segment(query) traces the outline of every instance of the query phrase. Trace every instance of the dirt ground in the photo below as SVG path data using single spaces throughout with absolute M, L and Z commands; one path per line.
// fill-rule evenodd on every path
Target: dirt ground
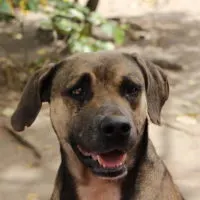
M 199 157 L 200 153 L 200 58 L 200 2 L 196 0 L 191 1 L 187 0 L 168 0 L 168 4 L 164 0 L 158 5 L 157 9 L 152 9 L 145 5 L 137 3 L 130 4 L 130 0 L 123 0 L 123 4 L 116 0 L 102 1 L 98 10 L 106 16 L 128 16 L 133 18 L 134 22 L 140 25 L 144 28 L 145 40 L 136 42 L 120 49 L 120 50 L 132 52 L 135 51 L 149 58 L 165 58 L 171 61 L 181 64 L 183 67 L 183 71 L 165 70 L 169 77 L 171 89 L 170 97 L 163 110 L 163 123 L 161 127 L 156 126 L 151 124 L 150 131 L 150 136 L 159 154 L 163 159 L 168 167 L 186 200 L 200 200 L 200 161 Z M 32 126 L 20 134 L 27 141 L 35 147 L 34 151 L 27 146 L 19 143 L 16 138 L 3 129 L 3 125 L 9 121 L 8 117 L 0 117 L 0 199 L 5 200 L 44 200 L 49 199 L 60 160 L 58 144 L 56 137 L 52 130 L 48 116 L 48 105 L 45 104 L 37 119 Z M 0 110 L 8 116 L 13 112 L 11 108 L 15 108 L 20 94 L 9 91 L 0 91 Z M 0 43 L 6 44 L 11 41 L 2 41 L 0 35 Z M 17 45 L 14 45 L 13 53 L 17 53 Z M 4 53 L 0 51 L 0 55 Z

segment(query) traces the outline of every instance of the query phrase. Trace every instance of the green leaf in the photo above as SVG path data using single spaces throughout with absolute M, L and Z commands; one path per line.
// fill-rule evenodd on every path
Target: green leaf
M 74 4 L 74 8 L 78 10 L 84 14 L 85 16 L 89 15 L 90 11 L 88 8 L 79 4 Z
M 37 11 L 39 6 L 39 0 L 30 0 L 32 1 L 27 1 L 27 9 L 33 11 Z
M 113 34 L 114 40 L 116 44 L 121 45 L 124 43 L 125 37 L 125 32 L 121 27 L 117 26 L 114 28 Z
M 13 15 L 13 10 L 11 5 L 8 1 L 4 0 L 0 0 L 0 13 L 6 14 Z
M 53 29 L 52 22 L 49 20 L 45 20 L 40 23 L 40 28 L 44 30 L 52 30 Z
M 121 45 L 124 43 L 125 37 L 125 31 L 126 27 L 125 25 L 121 26 L 119 25 L 115 22 L 110 22 L 103 24 L 101 27 L 103 32 L 107 34 L 109 37 L 113 37 L 114 40 L 116 44 Z
M 94 12 L 92 13 L 88 16 L 87 21 L 91 23 L 93 25 L 98 26 L 104 23 L 106 23 L 106 20 L 97 13 Z
M 83 36 L 82 37 L 80 36 L 79 38 L 75 37 L 77 38 L 73 37 L 71 40 L 71 51 L 72 53 L 79 52 L 91 52 L 93 51 L 93 47 L 92 47 L 90 38 Z
M 80 52 L 92 52 L 102 50 L 111 50 L 115 48 L 114 44 L 110 42 L 106 42 L 99 40 L 97 40 L 89 36 L 83 36 L 79 35 L 79 37 L 74 37 L 74 34 L 68 41 L 69 48 L 70 46 L 71 53 Z
M 57 1 L 56 1 L 52 2 L 55 4 L 55 8 L 59 9 L 60 10 L 65 10 L 73 7 L 73 6 L 72 2 Z
M 101 49 L 104 50 L 112 50 L 116 47 L 115 46 L 112 42 L 103 42 L 101 45 Z
M 82 28 L 81 24 L 75 23 L 73 21 L 63 18 L 54 18 L 52 22 L 53 24 L 53 26 L 59 34 L 60 32 L 61 34 L 66 35 L 72 32 L 72 31 L 75 32 L 73 31 L 77 32 L 81 32 L 83 27 Z
M 85 20 L 85 18 L 84 14 L 77 10 L 73 8 L 70 9 L 69 8 L 67 12 L 69 17 L 70 16 L 73 18 L 77 19 L 81 21 Z
M 110 37 L 114 36 L 113 35 L 114 25 L 111 23 L 106 23 L 101 26 L 102 31 L 108 35 Z

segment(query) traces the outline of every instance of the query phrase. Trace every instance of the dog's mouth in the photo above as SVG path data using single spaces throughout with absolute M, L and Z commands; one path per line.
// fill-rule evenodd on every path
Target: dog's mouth
M 97 154 L 97 153 L 88 152 L 84 150 L 79 146 L 77 146 L 79 151 L 81 152 L 83 156 L 88 157 L 89 157 L 95 161 L 97 161 L 99 165 L 103 167 L 104 168 L 116 168 L 121 166 L 125 163 L 126 157 L 126 153 L 123 152 L 119 150 L 114 150 L 104 153 Z
M 115 179 L 123 177 L 127 174 L 127 169 L 125 164 L 127 156 L 127 153 L 121 150 L 115 149 L 101 153 L 95 152 L 91 152 L 86 150 L 82 147 L 80 145 L 76 145 L 73 149 L 75 150 L 75 152 L 82 163 L 91 169 L 92 172 L 97 175 L 108 179 Z

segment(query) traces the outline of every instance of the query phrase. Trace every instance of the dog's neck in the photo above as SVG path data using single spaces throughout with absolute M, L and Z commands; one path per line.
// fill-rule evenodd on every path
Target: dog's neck
M 121 181 L 111 181 L 105 180 L 93 175 L 90 171 L 81 165 L 81 167 L 77 162 L 73 163 L 75 169 L 71 169 L 71 167 L 69 163 L 69 159 L 65 154 L 63 150 L 61 148 L 61 152 L 62 162 L 60 166 L 55 185 L 55 188 L 51 200 L 68 200 L 66 199 L 75 200 L 94 200 L 92 199 L 98 200 L 107 199 L 120 200 L 121 196 Z M 74 157 L 73 160 L 74 162 Z
M 121 196 L 121 189 L 120 191 L 121 185 L 121 181 L 109 181 L 101 179 L 98 177 L 97 177 L 90 173 L 87 181 L 85 184 L 77 184 L 76 189 L 78 195 L 78 199 L 81 200 L 101 200 L 106 199 L 110 200 L 111 199 L 116 200 L 120 200 Z
M 61 147 L 61 157 L 62 161 L 60 166 L 55 185 L 56 185 L 51 200 L 68 200 L 66 199 L 75 200 L 94 200 L 92 199 L 99 200 L 105 199 L 122 200 L 128 200 L 135 195 L 134 193 L 140 166 L 141 166 L 143 162 L 143 158 L 146 158 L 147 147 L 148 143 L 148 122 L 146 121 L 143 134 L 139 143 L 137 149 L 136 155 L 140 155 L 136 159 L 136 161 L 133 168 L 129 171 L 127 176 L 123 180 L 117 181 L 118 180 L 109 181 L 101 179 L 95 176 L 87 169 L 80 164 L 78 158 L 73 157 L 74 154 L 71 154 L 72 158 L 66 155 L 64 150 Z M 70 166 L 71 161 L 75 162 Z M 76 175 L 78 170 L 78 176 L 74 176 L 75 173 Z M 66 147 L 70 149 L 70 146 Z M 132 187 L 129 186 L 132 185 Z

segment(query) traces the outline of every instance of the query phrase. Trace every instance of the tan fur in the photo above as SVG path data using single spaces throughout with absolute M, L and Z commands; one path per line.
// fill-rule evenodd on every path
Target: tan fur
M 88 171 L 87 181 L 88 179 L 87 183 L 83 184 L 77 184 L 78 186 L 77 190 L 79 198 L 79 200 L 120 200 L 120 185 L 121 185 L 119 181 L 109 181 L 101 179 L 97 177 L 96 177 L 89 172 Z
M 54 98 L 51 102 L 50 111 L 50 113 L 52 124 L 54 128 L 57 132 L 58 139 L 61 141 L 64 139 L 65 139 L 66 135 L 68 132 L 68 130 L 65 130 L 64 132 L 64 127 L 68 128 L 67 123 L 68 125 L 71 117 L 70 114 L 69 110 L 68 112 L 62 112 L 67 109 L 63 101 L 60 97 L 56 97 L 58 98 Z
M 143 92 L 141 96 L 141 99 L 138 106 L 137 106 L 132 118 L 134 119 L 134 123 L 136 124 L 138 130 L 140 131 L 142 127 L 143 123 L 145 119 L 148 114 L 147 109 L 147 105 L 145 92 Z
M 21 100 L 12 118 L 12 124 L 16 131 L 22 131 L 25 126 L 30 126 L 37 116 L 43 102 L 50 102 L 50 115 L 52 124 L 60 143 L 61 155 L 62 162 L 60 166 L 51 200 L 154 200 L 183 200 L 176 187 L 165 165 L 157 155 L 151 141 L 147 141 L 148 131 L 147 114 L 153 123 L 160 124 L 160 113 L 163 106 L 168 97 L 169 91 L 167 79 L 163 72 L 157 67 L 135 55 L 130 55 L 114 52 L 101 52 L 99 53 L 86 53 L 74 55 L 56 65 L 52 65 L 45 69 L 40 70 L 32 76 L 25 89 Z M 74 142 L 76 146 L 84 142 L 85 148 L 90 148 L 89 144 L 99 148 L 98 144 L 105 145 L 104 139 L 99 142 L 99 137 L 102 137 L 102 133 L 99 129 L 99 116 L 122 116 L 127 119 L 131 129 L 128 141 L 132 145 L 126 145 L 129 149 L 125 149 L 127 156 L 125 164 L 127 170 L 123 178 L 106 180 L 93 174 L 91 170 L 91 166 L 87 167 L 80 161 L 75 152 L 76 151 L 70 139 L 70 136 L 78 136 Z M 68 94 L 62 96 L 62 92 L 74 86 L 81 77 L 86 74 L 90 77 L 89 81 L 90 83 L 88 91 L 92 90 L 92 97 L 82 104 Z M 131 101 L 121 91 L 125 77 L 130 81 L 136 85 L 140 85 L 142 89 Z M 121 192 L 124 185 L 131 191 L 126 192 L 131 195 L 128 199 L 124 199 L 124 194 Z M 130 185 L 125 185 L 127 180 Z M 97 150 L 100 154 L 103 150 Z
M 174 184 L 171 176 L 164 164 L 162 160 L 155 153 L 155 149 L 151 141 L 149 140 L 147 156 L 149 158 L 149 162 L 148 162 L 141 166 L 140 171 L 140 178 L 139 178 L 137 183 L 135 184 L 140 184 L 142 190 L 140 190 L 136 196 L 131 200 L 158 200 L 156 199 L 163 200 L 161 199 L 168 200 L 183 200 L 180 194 L 177 189 L 176 185 Z

